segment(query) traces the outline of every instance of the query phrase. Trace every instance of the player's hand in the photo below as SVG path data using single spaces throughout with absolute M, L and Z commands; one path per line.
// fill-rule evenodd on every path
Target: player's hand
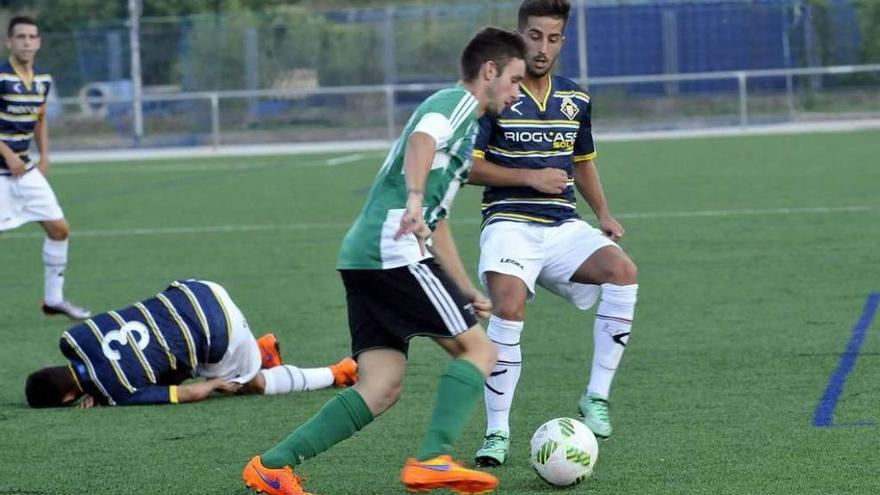
M 543 193 L 552 194 L 559 194 L 565 191 L 568 186 L 568 175 L 566 171 L 556 168 L 544 168 L 529 171 L 530 175 L 529 183 L 531 187 Z
M 480 291 L 476 289 L 472 289 L 469 294 L 465 294 L 471 301 L 474 310 L 478 317 L 482 319 L 487 319 L 491 317 L 493 306 L 490 299 L 487 297 Z
M 38 163 L 37 167 L 38 169 L 44 177 L 47 177 L 49 172 L 49 162 L 48 158 L 45 158 L 41 157 Z
M 600 217 L 599 221 L 601 229 L 607 237 L 616 242 L 624 236 L 625 231 L 621 224 L 614 218 L 609 215 L 608 216 Z
M 20 176 L 26 173 L 27 169 L 26 163 L 17 155 L 13 154 L 9 154 L 9 156 L 4 156 L 5 162 L 12 176 Z
M 84 409 L 89 408 L 95 407 L 97 404 L 94 397 L 88 394 L 85 394 L 80 402 L 79 407 Z
M 392 238 L 396 241 L 407 234 L 413 234 L 416 238 L 418 242 L 421 254 L 425 255 L 427 250 L 426 245 L 426 240 L 431 236 L 431 230 L 424 221 L 422 210 L 422 194 L 410 194 L 407 203 L 407 207 L 405 212 L 401 219 L 399 228 Z
M 215 378 L 216 386 L 215 390 L 220 392 L 227 393 L 236 393 L 240 391 L 243 386 L 241 383 L 233 382 L 229 382 Z

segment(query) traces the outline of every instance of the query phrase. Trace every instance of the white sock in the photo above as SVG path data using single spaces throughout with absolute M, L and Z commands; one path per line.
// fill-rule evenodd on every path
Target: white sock
M 493 315 L 490 319 L 487 332 L 489 337 L 495 344 L 498 351 L 498 359 L 485 385 L 484 394 L 487 417 L 487 434 L 493 431 L 503 430 L 509 432 L 509 415 L 514 394 L 521 372 L 521 358 L 520 336 L 525 322 L 519 321 L 508 321 Z
M 264 394 L 267 395 L 316 390 L 331 387 L 334 383 L 333 372 L 328 368 L 300 368 L 288 365 L 282 365 L 267 369 L 260 370 L 266 382 Z
M 590 380 L 587 389 L 588 393 L 607 399 L 610 392 L 611 383 L 624 351 L 630 334 L 637 296 L 638 284 L 634 284 L 622 286 L 611 284 L 602 284 L 602 299 L 597 309 L 594 327 L 594 352 Z
M 63 301 L 64 271 L 67 265 L 68 249 L 68 240 L 58 241 L 52 240 L 47 237 L 44 242 L 43 251 L 44 273 L 44 300 L 49 305 L 57 305 Z

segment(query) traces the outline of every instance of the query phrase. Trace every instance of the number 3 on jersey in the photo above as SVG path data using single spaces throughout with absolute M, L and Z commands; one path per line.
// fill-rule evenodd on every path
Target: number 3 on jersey
M 119 351 L 110 346 L 115 341 L 120 346 L 128 345 L 130 343 L 137 346 L 140 350 L 144 350 L 149 344 L 150 338 L 149 331 L 145 325 L 136 321 L 132 321 L 124 324 L 120 329 L 111 331 L 104 335 L 102 343 L 102 349 L 105 356 L 109 359 L 117 361 L 121 359 L 121 355 Z

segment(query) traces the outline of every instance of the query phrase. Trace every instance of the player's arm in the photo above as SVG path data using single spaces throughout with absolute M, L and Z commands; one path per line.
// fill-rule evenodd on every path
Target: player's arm
M 515 187 L 519 186 L 530 187 L 544 193 L 553 194 L 563 193 L 567 185 L 568 178 L 565 171 L 557 168 L 530 169 L 514 168 L 498 165 L 485 159 L 483 152 L 474 152 L 473 165 L 468 177 L 468 183 L 485 186 L 500 187 Z
M 557 194 L 563 191 L 567 184 L 568 177 L 564 171 L 550 168 L 542 169 L 523 169 L 501 166 L 486 159 L 486 153 L 493 135 L 498 131 L 497 120 L 491 116 L 485 115 L 478 120 L 479 128 L 474 144 L 472 168 L 468 176 L 468 183 L 477 185 L 497 187 L 530 187 L 544 193 Z
M 240 384 L 224 381 L 220 379 L 210 379 L 203 381 L 179 385 L 164 386 L 160 385 L 154 385 L 138 389 L 135 393 L 127 395 L 123 398 L 116 399 L 118 405 L 175 404 L 201 401 L 209 397 L 215 391 L 234 393 L 240 388 Z
M 480 290 L 476 288 L 468 275 L 460 257 L 447 219 L 441 219 L 437 224 L 434 230 L 430 251 L 446 273 L 456 284 L 462 292 L 473 304 L 476 311 L 481 318 L 488 318 L 491 314 L 492 306 L 490 301 Z
M 595 214 L 602 230 L 610 239 L 617 241 L 625 234 L 622 226 L 611 214 L 603 189 L 595 159 L 597 155 L 595 144 L 593 140 L 591 119 L 592 109 L 592 102 L 587 102 L 580 114 L 580 123 L 577 137 L 573 149 L 573 178 L 577 189 L 581 195 L 588 203 Z
M 593 159 L 583 160 L 574 164 L 574 181 L 578 190 L 588 203 L 595 214 L 602 229 L 608 237 L 615 241 L 621 238 L 625 233 L 623 227 L 611 214 L 603 189 L 597 167 Z
M 24 174 L 27 169 L 25 162 L 7 145 L 4 142 L 0 141 L 0 154 L 4 160 L 5 163 L 13 176 L 19 176 Z
M 44 103 L 40 108 L 37 115 L 37 119 L 34 130 L 34 136 L 38 149 L 40 157 L 38 168 L 44 176 L 48 174 L 49 168 L 49 144 L 48 123 L 46 117 L 46 104 Z
M 228 382 L 218 378 L 198 382 L 176 386 L 177 403 L 197 402 L 208 398 L 213 392 L 234 393 L 241 389 L 242 385 L 234 382 Z
M 406 152 L 403 165 L 407 192 L 406 210 L 401 219 L 400 226 L 394 237 L 395 240 L 410 233 L 414 234 L 418 240 L 422 253 L 425 254 L 425 241 L 431 234 L 429 227 L 425 224 L 422 210 L 427 179 L 436 150 L 436 142 L 433 136 L 426 133 L 417 131 L 408 136 Z

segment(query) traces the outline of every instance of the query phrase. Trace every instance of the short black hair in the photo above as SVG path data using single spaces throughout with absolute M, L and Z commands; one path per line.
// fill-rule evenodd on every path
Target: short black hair
M 521 32 L 528 23 L 528 17 L 548 17 L 559 18 L 563 20 L 563 27 L 567 25 L 570 15 L 571 5 L 568 0 L 524 0 L 519 9 L 518 16 L 518 27 Z
M 28 404 L 34 408 L 60 407 L 68 404 L 63 403 L 64 396 L 72 390 L 76 389 L 77 385 L 69 367 L 65 366 L 54 366 L 40 369 L 32 373 L 27 377 L 25 389 L 25 393 Z
M 525 60 L 527 48 L 523 40 L 516 33 L 492 27 L 485 27 L 474 36 L 463 50 L 461 58 L 461 76 L 464 81 L 472 81 L 476 79 L 483 64 L 488 61 L 493 61 L 501 73 L 509 61 L 516 58 Z
M 24 15 L 20 15 L 14 17 L 9 21 L 7 29 L 7 36 L 11 37 L 13 34 L 15 26 L 22 24 L 28 25 L 32 25 L 38 28 L 36 21 L 33 17 Z

